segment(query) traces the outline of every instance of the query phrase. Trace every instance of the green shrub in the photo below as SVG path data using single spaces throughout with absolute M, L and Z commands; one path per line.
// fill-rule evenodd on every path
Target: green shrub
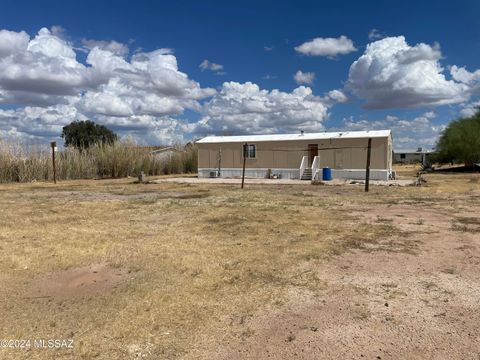
M 455 163 L 464 163 L 468 166 L 472 166 L 476 162 L 480 161 L 480 109 L 477 113 L 470 117 L 458 119 L 450 122 L 442 134 L 437 143 L 437 155 L 435 160 L 442 163 L 446 163 L 450 162 Z

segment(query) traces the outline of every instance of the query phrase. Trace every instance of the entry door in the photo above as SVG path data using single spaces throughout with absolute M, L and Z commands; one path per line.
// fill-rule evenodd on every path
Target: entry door
M 343 162 L 344 164 L 344 152 L 341 150 L 336 150 L 334 154 L 334 160 L 335 168 L 338 169 L 343 169 L 344 167 Z
M 315 156 L 318 156 L 318 144 L 308 144 L 308 159 L 309 161 L 308 166 L 311 167 L 313 163 Z

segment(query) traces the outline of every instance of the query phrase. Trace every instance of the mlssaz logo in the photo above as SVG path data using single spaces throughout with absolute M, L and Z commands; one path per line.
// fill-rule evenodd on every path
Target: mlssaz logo
M 60 348 L 73 349 L 73 344 L 74 340 L 72 339 L 36 339 L 38 340 L 34 340 L 34 347 L 37 348 L 62 349 Z

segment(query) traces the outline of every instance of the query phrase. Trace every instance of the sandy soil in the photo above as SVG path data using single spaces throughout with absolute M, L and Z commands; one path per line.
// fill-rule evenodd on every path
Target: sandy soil
M 57 272 L 51 273 L 46 276 L 34 279 L 29 290 L 27 297 L 32 299 L 41 298 L 50 298 L 53 300 L 72 300 L 100 295 L 105 295 L 118 286 L 128 278 L 128 273 L 123 269 L 116 269 L 111 267 L 106 264 L 94 264 L 84 267 L 79 267 Z
M 454 226 L 456 219 L 471 224 L 480 224 L 473 208 L 463 207 L 457 210 L 447 201 L 439 202 L 435 204 L 408 202 L 366 208 L 346 203 L 337 206 L 358 219 L 372 223 L 385 223 L 403 229 L 397 241 L 386 243 L 379 239 L 378 243 L 334 257 L 317 269 L 317 276 L 328 284 L 324 291 L 312 296 L 307 293 L 292 292 L 287 310 L 274 310 L 236 322 L 233 326 L 236 339 L 227 339 L 211 357 L 217 359 L 465 359 L 480 359 L 480 276 L 480 233 L 477 228 L 457 230 Z
M 241 178 L 208 178 L 186 177 L 170 177 L 155 180 L 152 182 L 159 183 L 169 183 L 192 184 L 241 184 Z M 310 181 L 294 179 L 273 179 L 251 178 L 245 178 L 245 186 L 254 184 L 277 185 L 304 185 L 309 184 Z M 404 179 L 384 181 L 372 180 L 369 182 L 373 185 L 386 186 L 409 186 L 414 185 L 415 180 L 410 178 L 411 179 Z M 335 180 L 322 182 L 322 185 L 329 185 L 333 186 L 344 185 L 364 185 L 364 180 L 349 180 L 333 179 Z

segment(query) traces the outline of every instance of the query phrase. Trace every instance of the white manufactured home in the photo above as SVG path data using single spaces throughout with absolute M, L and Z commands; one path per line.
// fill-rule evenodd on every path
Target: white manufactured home
M 394 150 L 393 159 L 393 163 L 410 164 L 419 163 L 424 164 L 429 163 L 428 158 L 434 154 L 434 150 L 425 149 L 420 147 L 415 150 Z
M 198 177 L 241 177 L 245 159 L 245 176 L 260 178 L 277 177 L 295 179 L 321 179 L 321 170 L 326 167 L 330 168 L 334 178 L 341 179 L 365 179 L 368 139 L 372 139 L 371 154 L 370 178 L 376 180 L 388 180 L 392 175 L 392 137 L 391 130 L 382 130 L 378 131 L 364 131 L 309 133 L 269 135 L 229 136 L 209 136 L 197 141 L 198 151 Z

